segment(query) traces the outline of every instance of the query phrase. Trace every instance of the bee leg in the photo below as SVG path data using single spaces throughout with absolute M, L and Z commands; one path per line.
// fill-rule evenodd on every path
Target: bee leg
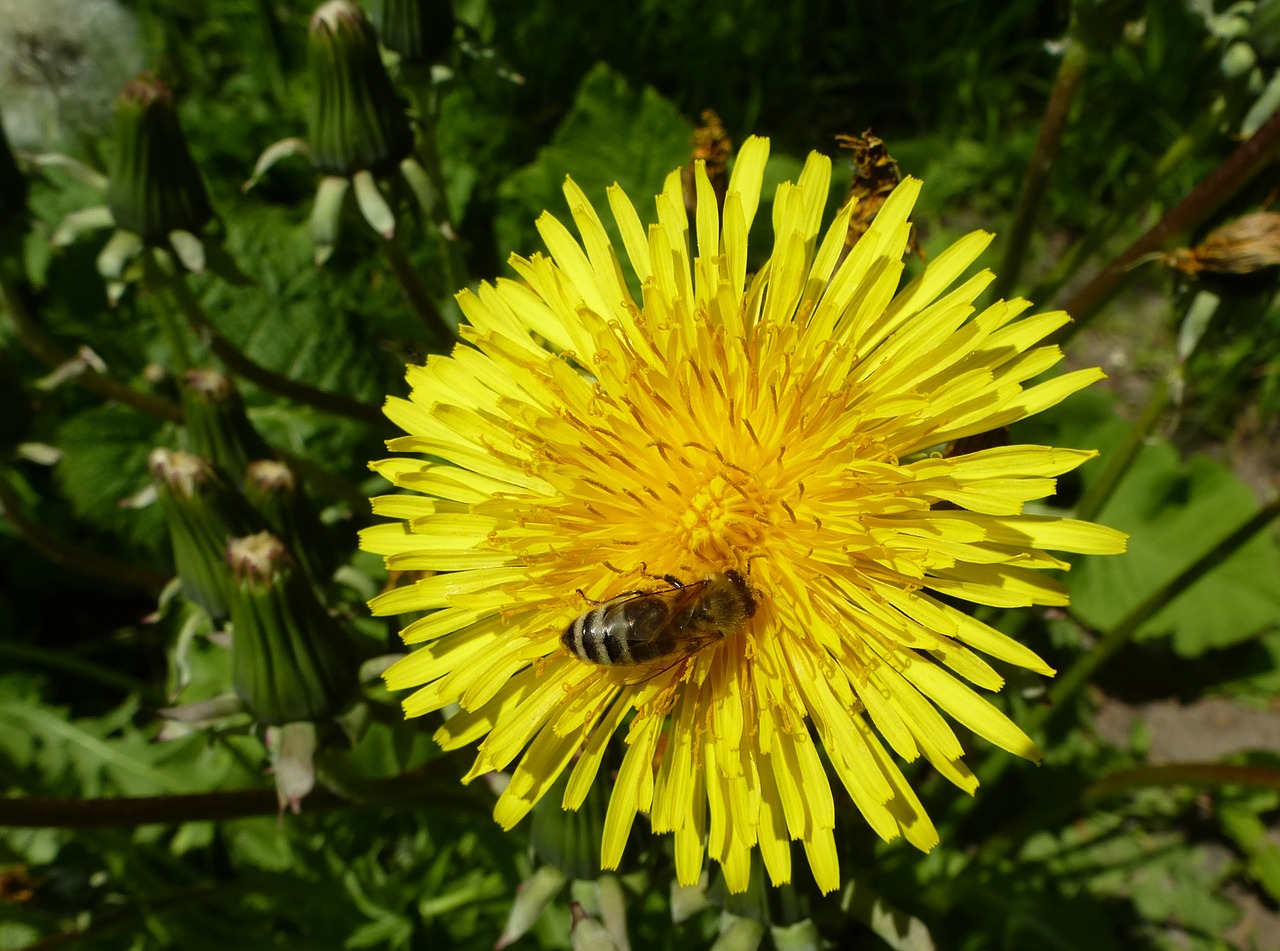
M 666 582 L 675 588 L 683 588 L 684 586 L 676 577 L 670 574 L 666 574 L 662 576 L 662 580 Z

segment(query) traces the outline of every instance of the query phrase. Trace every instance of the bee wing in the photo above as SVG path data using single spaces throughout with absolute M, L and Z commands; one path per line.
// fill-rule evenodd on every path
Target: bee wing
M 711 644 L 722 639 L 720 633 L 716 632 L 704 635 L 690 636 L 682 639 L 678 650 L 649 662 L 609 668 L 617 673 L 619 683 L 625 685 L 635 685 L 642 684 L 670 670 Z

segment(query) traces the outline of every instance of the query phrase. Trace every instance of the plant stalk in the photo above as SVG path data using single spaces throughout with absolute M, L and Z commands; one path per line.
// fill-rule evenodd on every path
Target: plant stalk
M 1064 343 L 1084 328 L 1131 277 L 1135 266 L 1146 256 L 1164 249 L 1177 238 L 1186 235 L 1209 218 L 1246 187 L 1276 156 L 1280 148 L 1280 108 L 1256 132 L 1225 159 L 1185 198 L 1171 209 L 1150 229 L 1121 254 L 1110 262 L 1085 285 L 1057 306 L 1073 315 L 1074 321 L 1054 335 L 1053 342 Z
M 1096 254 L 1133 219 L 1138 209 L 1148 201 L 1158 186 L 1216 133 L 1225 111 L 1225 100 L 1220 98 L 1198 118 L 1194 124 L 1171 144 L 1139 183 L 1125 193 L 1086 234 L 1075 240 L 1048 272 L 1040 279 L 1027 295 L 1033 301 L 1050 301 L 1088 260 Z
M 1049 692 L 1051 706 L 1038 708 L 1030 719 L 1032 728 L 1047 727 L 1062 716 L 1068 704 L 1099 668 L 1130 642 L 1137 630 L 1167 605 L 1242 547 L 1280 515 L 1280 497 L 1277 497 L 1182 570 L 1179 574 L 1151 594 L 1133 609 L 1085 655 L 1078 659 L 1066 673 L 1056 679 Z
M 447 352 L 456 336 L 443 317 L 405 252 L 398 235 L 381 241 L 392 269 L 403 290 L 407 300 L 431 336 L 432 341 L 440 352 Z
M 994 293 L 997 298 L 1007 297 L 1018 282 L 1034 227 L 1043 203 L 1052 167 L 1061 147 L 1064 132 L 1071 108 L 1081 86 L 1088 60 L 1088 49 L 1073 30 L 1067 33 L 1060 66 L 1042 120 L 1038 135 L 1022 187 L 1013 223 L 1007 241 L 1004 261 L 995 284 Z
M 1183 785 L 1212 788 L 1233 785 L 1261 788 L 1280 789 L 1280 770 L 1263 767 L 1209 763 L 1182 763 L 1146 766 L 1116 771 L 1106 776 L 1084 789 L 1083 799 L 1088 802 L 1133 789 L 1152 786 Z
M 338 394 L 322 390 L 280 375 L 253 360 L 216 330 L 183 275 L 175 275 L 164 281 L 183 315 L 211 352 L 231 370 L 261 388 L 322 411 L 363 423 L 385 427 L 387 422 L 380 408 L 368 405 Z
M 53 828 L 75 829 L 223 820 L 277 814 L 280 808 L 276 790 L 272 788 L 161 796 L 111 797 L 102 798 L 0 797 L 0 827 Z M 361 782 L 357 798 L 347 798 L 321 785 L 304 799 L 305 811 L 328 811 L 337 809 L 406 807 L 485 815 L 489 812 L 481 799 L 467 792 L 447 770 L 442 778 L 438 761 L 403 775 Z
M 158 595 L 168 582 L 167 576 L 112 558 L 108 558 L 72 545 L 47 533 L 44 528 L 28 515 L 22 501 L 9 484 L 5 475 L 0 472 L 0 511 L 16 535 L 23 543 L 61 566 L 123 586 L 142 590 L 152 595 Z
M 28 311 L 20 295 L 4 274 L 0 272 L 0 311 L 7 314 L 16 335 L 39 360 L 51 369 L 57 369 L 75 359 L 46 334 Z M 86 390 L 106 400 L 117 402 L 154 417 L 174 422 L 182 421 L 182 409 L 176 402 L 135 389 L 89 367 L 74 376 L 75 381 Z
M 1075 517 L 1087 521 L 1093 521 L 1108 502 L 1167 406 L 1169 393 L 1169 381 L 1163 376 L 1154 383 L 1142 415 L 1131 425 L 1122 445 L 1108 454 L 1106 465 L 1084 494 L 1076 508 Z

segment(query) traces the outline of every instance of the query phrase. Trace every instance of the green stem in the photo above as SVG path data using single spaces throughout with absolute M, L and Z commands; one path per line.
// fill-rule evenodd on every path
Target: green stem
M 5 475 L 0 472 L 0 511 L 20 541 L 61 566 L 123 586 L 139 589 L 157 596 L 169 580 L 167 576 L 139 567 L 127 564 L 115 558 L 107 558 L 72 545 L 51 535 L 27 514 L 21 499 L 9 484 Z
M 1167 378 L 1162 377 L 1155 382 L 1142 415 L 1130 427 L 1122 445 L 1108 453 L 1106 465 L 1084 494 L 1076 508 L 1075 517 L 1092 522 L 1107 503 L 1163 413 L 1168 403 L 1169 385 Z
M 57 369 L 75 359 L 46 335 L 27 309 L 21 296 L 4 274 L 0 271 L 0 312 L 6 314 L 17 337 L 39 360 L 51 369 Z M 169 421 L 181 422 L 182 410 L 176 402 L 140 391 L 90 368 L 86 368 L 73 377 L 76 383 L 96 396 L 128 406 L 145 414 Z
M 995 296 L 1006 297 L 1018 281 L 1032 233 L 1043 202 L 1053 164 L 1060 150 L 1067 120 L 1083 79 L 1088 58 L 1088 48 L 1073 32 L 1069 32 L 1056 78 L 1042 120 L 1038 136 L 1023 183 L 1012 227 L 1007 240 L 1005 258 L 995 285 Z
M 1149 230 L 1125 251 L 1109 263 L 1084 286 L 1062 302 L 1061 307 L 1073 315 L 1074 321 L 1055 335 L 1055 342 L 1064 343 L 1086 326 L 1106 303 L 1131 278 L 1135 266 L 1145 257 L 1165 248 L 1175 239 L 1186 235 L 1209 218 L 1246 187 L 1275 157 L 1280 148 L 1280 108 L 1251 137 L 1240 145 L 1225 159 L 1185 198 L 1171 209 Z
M 174 298 L 180 310 L 211 352 L 231 370 L 261 388 L 317 409 L 362 423 L 385 427 L 387 422 L 380 408 L 368 405 L 338 394 L 322 390 L 277 374 L 251 359 L 215 329 L 183 275 L 175 275 L 164 280 L 164 284 Z
M 1088 232 L 1076 240 L 1026 296 L 1035 301 L 1048 301 L 1056 296 L 1064 284 L 1074 276 L 1083 265 L 1119 233 L 1156 191 L 1157 187 L 1216 134 L 1225 111 L 1225 100 L 1220 98 L 1198 118 L 1194 125 L 1175 140 L 1156 163 L 1134 187 L 1126 190 L 1119 199 Z
M 1265 767 L 1204 763 L 1146 766 L 1117 771 L 1106 776 L 1086 788 L 1083 799 L 1090 801 L 1136 788 L 1152 786 L 1187 785 L 1214 788 L 1230 785 L 1280 789 L 1280 770 Z
M 1038 708 L 1029 720 L 1032 729 L 1045 727 L 1062 717 L 1069 703 L 1100 668 L 1130 641 L 1137 630 L 1167 605 L 1242 547 L 1280 515 L 1280 496 L 1265 506 L 1136 606 L 1086 654 L 1077 660 L 1067 672 L 1056 679 L 1048 694 L 1051 706 Z
M 167 306 L 162 297 L 157 297 L 157 313 L 161 331 L 169 345 L 175 366 L 175 376 L 180 376 L 193 367 L 194 363 L 173 309 Z M 154 286 L 164 283 L 164 272 L 151 248 L 147 248 L 143 253 L 144 278 Z
M 64 650 L 53 650 L 9 640 L 0 640 L 0 658 L 13 661 L 30 663 L 64 671 L 87 681 L 91 681 L 129 693 L 138 693 L 150 703 L 160 704 L 164 698 L 154 686 L 116 670 L 111 667 L 78 657 Z
M 415 64 L 402 67 L 400 78 L 413 100 L 418 114 L 420 126 L 418 156 L 430 183 L 434 200 L 426 211 L 436 236 L 443 261 L 443 276 L 445 286 L 451 293 L 465 286 L 468 278 L 468 270 L 448 204 L 446 186 L 438 144 L 437 132 L 440 110 L 440 90 L 432 78 L 432 71 L 429 64 Z
M 79 930 L 54 934 L 24 946 L 20 951 L 52 951 L 88 942 L 129 925 L 136 932 L 142 917 L 138 910 L 130 909 L 106 915 L 95 915 L 91 924 Z M 246 887 L 244 881 L 228 881 L 181 890 L 150 899 L 147 903 L 146 913 L 150 917 L 172 908 L 210 901 L 216 898 L 226 900 Z
M 444 319 L 406 254 L 398 237 L 394 236 L 382 242 L 393 271 L 403 290 L 408 301 L 430 334 L 432 340 L 440 351 L 446 351 L 455 339 L 454 333 Z
M 1086 654 L 1081 657 L 1063 674 L 1058 677 L 1049 691 L 1047 705 L 1036 708 L 1026 719 L 1024 725 L 1028 733 L 1047 730 L 1070 710 L 1070 702 L 1100 668 L 1128 643 L 1139 628 L 1164 607 L 1250 540 L 1280 514 L 1280 497 L 1278 497 L 1185 568 L 1180 573 L 1134 608 Z M 990 755 L 976 770 L 981 786 L 990 790 L 998 783 L 1016 760 L 1013 756 L 1003 753 Z M 972 812 L 977 798 L 956 799 L 952 815 L 957 822 Z
M 223 820 L 277 814 L 280 808 L 275 789 L 255 789 L 163 796 L 90 798 L 0 797 L 0 827 L 55 828 L 75 829 Z M 411 772 L 390 778 L 361 781 L 358 798 L 350 799 L 321 785 L 304 799 L 304 809 L 309 812 L 362 808 L 395 808 L 432 809 L 481 815 L 488 811 L 482 799 L 468 792 L 448 770 L 442 772 L 437 761 Z

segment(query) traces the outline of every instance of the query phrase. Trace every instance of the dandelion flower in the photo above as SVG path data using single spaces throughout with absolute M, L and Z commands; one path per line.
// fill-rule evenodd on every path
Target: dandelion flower
M 745 890 L 756 846 L 774 883 L 788 882 L 797 839 L 823 892 L 839 887 L 833 775 L 878 835 L 930 850 L 938 836 L 897 763 L 921 757 L 966 793 L 977 785 L 947 717 L 1019 757 L 1039 758 L 1033 741 L 974 689 L 999 690 L 1003 680 L 980 654 L 1051 675 L 1038 655 L 952 606 L 955 599 L 1002 607 L 1066 604 L 1063 586 L 1039 570 L 1067 567 L 1047 551 L 1118 553 L 1124 536 L 1080 521 L 1023 514 L 1024 504 L 1054 492 L 1054 478 L 1092 457 L 1090 452 L 1018 444 L 947 457 L 940 448 L 1042 411 L 1103 376 L 1099 370 L 1075 371 L 1031 385 L 1062 353 L 1039 341 L 1069 320 L 1062 312 L 1023 316 L 1027 301 L 1001 301 L 976 314 L 972 303 L 993 278 L 987 271 L 961 279 L 991 238 L 980 231 L 963 238 L 897 291 L 919 180 L 907 178 L 888 198 L 871 228 L 841 261 L 851 204 L 821 230 L 832 166 L 813 153 L 796 183 L 781 184 L 773 204 L 773 255 L 749 277 L 747 237 L 758 205 L 769 142 L 753 137 L 740 150 L 721 213 L 703 167 L 696 167 L 696 214 L 688 221 L 678 171 L 668 177 L 649 228 L 617 185 L 607 195 L 624 251 L 613 248 L 596 210 L 571 179 L 563 186 L 579 238 L 548 213 L 537 222 L 550 254 L 511 258 L 518 277 L 459 294 L 465 344 L 408 372 L 411 396 L 388 401 L 387 415 L 408 434 L 387 444 L 402 455 L 373 467 L 406 493 L 377 498 L 374 511 L 399 520 L 365 530 L 362 543 L 393 568 L 427 574 L 372 601 L 376 615 L 425 612 L 402 632 L 415 649 L 385 673 L 410 717 L 458 704 L 436 735 L 446 749 L 481 741 L 469 777 L 513 768 L 494 818 L 509 829 L 569 770 L 563 808 L 581 805 L 614 738 L 625 750 L 607 809 L 601 855 L 604 868 L 616 868 L 638 812 L 646 812 L 655 833 L 672 833 L 679 882 L 695 883 L 707 854 L 721 865 L 731 891 Z M 695 582 L 735 571 L 748 581 L 757 609 L 737 630 L 638 682 L 625 667 L 584 662 L 562 647 L 561 633 L 596 602 L 661 586 L 654 574 Z M 624 259 L 642 291 L 637 302 L 623 273 Z

